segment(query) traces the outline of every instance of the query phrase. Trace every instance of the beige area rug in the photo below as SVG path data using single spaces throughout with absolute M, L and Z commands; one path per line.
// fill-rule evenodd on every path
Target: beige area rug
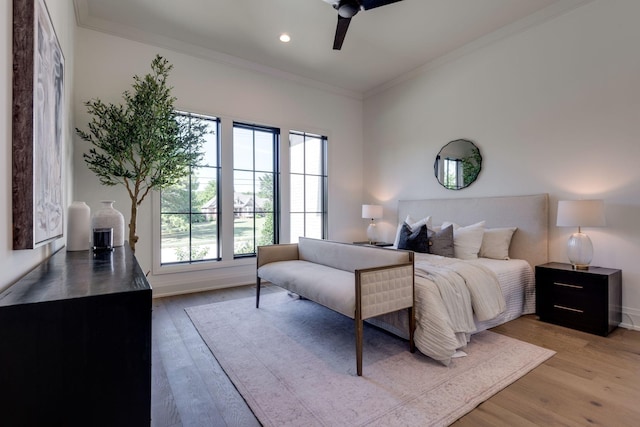
M 364 338 L 363 377 L 356 377 L 354 321 L 312 302 L 291 297 L 285 292 L 263 295 L 259 309 L 255 309 L 255 298 L 245 298 L 186 309 L 190 318 L 220 364 L 261 423 L 266 426 L 447 426 L 491 396 L 524 375 L 554 354 L 549 350 L 488 331 L 474 335 L 466 351 L 469 356 L 454 359 L 448 368 L 417 352 L 410 354 L 407 342 L 369 325 L 365 325 Z

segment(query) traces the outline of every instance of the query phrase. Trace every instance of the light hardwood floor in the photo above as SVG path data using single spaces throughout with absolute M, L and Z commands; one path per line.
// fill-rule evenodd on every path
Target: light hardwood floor
M 492 330 L 496 332 L 554 350 L 557 354 L 525 376 L 480 405 L 453 425 L 458 427 L 477 426 L 640 426 L 640 332 L 618 328 L 605 338 L 541 322 L 533 315 L 527 315 Z M 154 299 L 153 311 L 152 422 L 152 426 L 260 426 L 258 422 L 226 376 L 183 310 L 188 307 L 228 300 L 254 296 L 255 286 L 247 286 L 222 290 Z M 265 285 L 263 292 L 282 292 L 280 288 Z

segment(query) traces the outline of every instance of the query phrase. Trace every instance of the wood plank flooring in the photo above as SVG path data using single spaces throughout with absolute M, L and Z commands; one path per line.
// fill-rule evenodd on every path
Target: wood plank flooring
M 455 423 L 456 427 L 479 426 L 640 426 L 640 332 L 618 328 L 605 338 L 541 322 L 532 314 L 493 329 L 493 331 L 557 351 L 556 355 L 528 374 L 492 397 Z M 153 316 L 152 426 L 260 426 L 242 398 L 228 379 L 185 313 L 184 308 L 256 295 L 254 285 L 200 293 L 154 299 Z M 263 292 L 282 292 L 280 288 L 264 285 Z

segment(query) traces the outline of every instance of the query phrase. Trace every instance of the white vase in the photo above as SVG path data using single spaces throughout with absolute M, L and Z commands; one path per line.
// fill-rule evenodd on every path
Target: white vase
M 101 201 L 102 205 L 102 208 L 95 212 L 91 221 L 91 228 L 113 228 L 113 247 L 124 246 L 124 215 L 113 207 L 114 201 Z
M 68 209 L 67 222 L 67 251 L 79 251 L 88 250 L 91 245 L 91 221 L 90 208 L 85 202 L 75 201 L 71 203 Z

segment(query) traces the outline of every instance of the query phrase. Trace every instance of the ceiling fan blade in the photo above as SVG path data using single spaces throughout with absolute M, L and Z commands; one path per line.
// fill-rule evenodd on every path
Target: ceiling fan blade
M 396 2 L 403 1 L 401 0 L 361 0 L 361 4 L 364 10 L 367 10 L 391 4 Z
M 352 18 L 344 18 L 338 15 L 338 21 L 334 40 L 333 49 L 336 50 L 340 50 L 344 41 L 351 19 Z

